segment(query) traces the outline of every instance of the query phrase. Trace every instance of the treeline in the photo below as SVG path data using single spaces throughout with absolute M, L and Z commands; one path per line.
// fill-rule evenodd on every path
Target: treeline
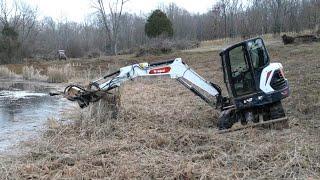
M 211 10 L 204 14 L 199 14 L 193 15 L 173 4 L 170 5 L 164 9 L 168 16 L 172 21 L 176 38 L 193 38 L 201 41 L 227 37 L 244 36 L 244 37 L 269 33 L 279 34 L 281 32 L 300 32 L 307 29 L 313 29 L 320 24 L 320 0 L 252 0 L 248 1 L 234 0 L 220 0 L 218 3 L 214 4 Z
M 139 47 L 148 43 L 150 39 L 145 34 L 145 25 L 148 15 L 140 15 L 124 13 L 126 6 L 126 1 L 115 1 L 120 4 L 111 3 L 112 0 L 92 0 L 93 7 L 96 9 L 97 13 L 88 17 L 87 21 L 80 23 L 71 22 L 66 20 L 58 22 L 49 17 L 39 20 L 37 9 L 30 5 L 17 1 L 13 7 L 9 6 L 5 0 L 0 0 L 0 63 L 7 63 L 18 62 L 27 57 L 45 59 L 53 59 L 59 49 L 64 49 L 69 57 L 80 57 L 87 56 L 92 57 L 101 54 L 119 54 L 133 51 Z M 208 12 L 200 14 L 193 14 L 181 8 L 174 4 L 167 5 L 159 8 L 168 16 L 172 23 L 174 32 L 171 40 L 174 41 L 197 41 L 210 40 L 219 38 L 240 36 L 246 37 L 270 33 L 278 34 L 282 32 L 300 32 L 307 29 L 313 29 L 320 24 L 320 0 L 251 0 L 247 1 L 235 0 L 221 0 L 214 4 Z

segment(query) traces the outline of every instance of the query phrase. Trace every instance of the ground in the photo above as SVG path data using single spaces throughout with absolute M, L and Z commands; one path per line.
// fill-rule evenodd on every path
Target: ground
M 249 129 L 222 135 L 217 133 L 216 125 L 219 112 L 209 106 L 177 82 L 166 78 L 138 79 L 133 82 L 129 82 L 120 89 L 121 99 L 121 105 L 117 119 L 113 119 L 107 114 L 102 101 L 84 110 L 67 108 L 66 117 L 70 119 L 72 123 L 61 123 L 53 119 L 48 121 L 48 128 L 37 141 L 25 142 L 21 146 L 25 151 L 19 155 L 1 157 L 1 176 L 10 179 L 28 178 L 33 179 L 59 179 L 63 178 L 86 179 L 210 179 L 293 179 L 320 179 L 320 136 L 319 132 L 320 86 L 320 43 L 283 46 L 279 41 L 267 42 L 272 61 L 282 63 L 285 68 L 285 74 L 289 81 L 291 90 L 291 96 L 282 102 L 289 119 L 290 129 L 277 130 L 267 129 Z M 99 59 L 87 60 L 73 60 L 72 63 L 79 63 L 76 67 L 77 71 L 82 73 L 89 70 L 100 73 L 101 68 L 110 71 L 122 66 L 136 62 L 165 60 L 176 57 L 180 57 L 190 66 L 205 78 L 222 86 L 225 93 L 218 52 L 215 48 L 203 48 L 203 49 L 173 53 L 168 55 L 137 58 L 133 56 L 103 57 Z M 60 62 L 36 63 L 44 68 L 49 64 L 60 64 Z

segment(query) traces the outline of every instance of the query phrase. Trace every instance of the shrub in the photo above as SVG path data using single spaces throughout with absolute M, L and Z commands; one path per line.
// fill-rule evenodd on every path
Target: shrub
M 167 46 L 160 44 L 156 46 L 149 46 L 141 47 L 137 53 L 136 52 L 136 57 L 139 57 L 149 55 L 158 55 L 171 53 L 173 49 L 172 50 L 172 46 Z
M 91 50 L 93 51 L 89 51 L 87 54 L 87 56 L 89 59 L 94 58 L 98 58 L 102 55 L 101 54 L 100 50 Z
M 19 58 L 19 54 L 18 52 L 21 46 L 21 45 L 18 39 L 19 34 L 18 33 L 15 28 L 8 25 L 9 24 L 4 24 L 1 31 L 0 46 L 0 63 L 5 64 L 7 64 L 19 61 L 22 58 Z
M 166 54 L 170 53 L 174 50 L 183 50 L 197 48 L 201 45 L 200 44 L 198 41 L 180 40 L 173 41 L 173 40 L 159 38 L 155 38 L 150 40 L 149 44 L 146 45 L 140 48 L 136 54 L 136 57 L 139 57 L 149 55 L 155 55 Z
M 180 50 L 184 50 L 198 48 L 200 47 L 200 42 L 198 41 L 182 40 L 178 40 L 174 42 L 174 45 L 175 49 Z

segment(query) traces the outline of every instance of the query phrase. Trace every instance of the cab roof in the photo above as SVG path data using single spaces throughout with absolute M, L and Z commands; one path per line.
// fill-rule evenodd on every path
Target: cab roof
M 256 37 L 254 38 L 248 39 L 237 43 L 227 47 L 228 48 L 223 49 L 219 54 L 221 56 L 222 56 L 227 52 L 232 49 L 242 44 L 244 44 L 248 42 L 253 40 L 260 39 L 263 41 L 264 40 L 260 37 Z

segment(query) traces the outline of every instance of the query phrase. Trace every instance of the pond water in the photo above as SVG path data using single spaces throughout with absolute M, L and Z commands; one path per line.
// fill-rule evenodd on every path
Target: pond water
M 30 82 L 17 79 L 0 79 L 0 153 L 7 150 L 14 145 L 22 141 L 27 140 L 38 135 L 42 129 L 43 131 L 44 125 L 48 118 L 53 118 L 60 119 L 62 110 L 73 105 L 66 100 L 58 97 L 51 97 L 47 94 L 51 91 L 57 90 L 55 86 L 51 84 L 35 82 Z

